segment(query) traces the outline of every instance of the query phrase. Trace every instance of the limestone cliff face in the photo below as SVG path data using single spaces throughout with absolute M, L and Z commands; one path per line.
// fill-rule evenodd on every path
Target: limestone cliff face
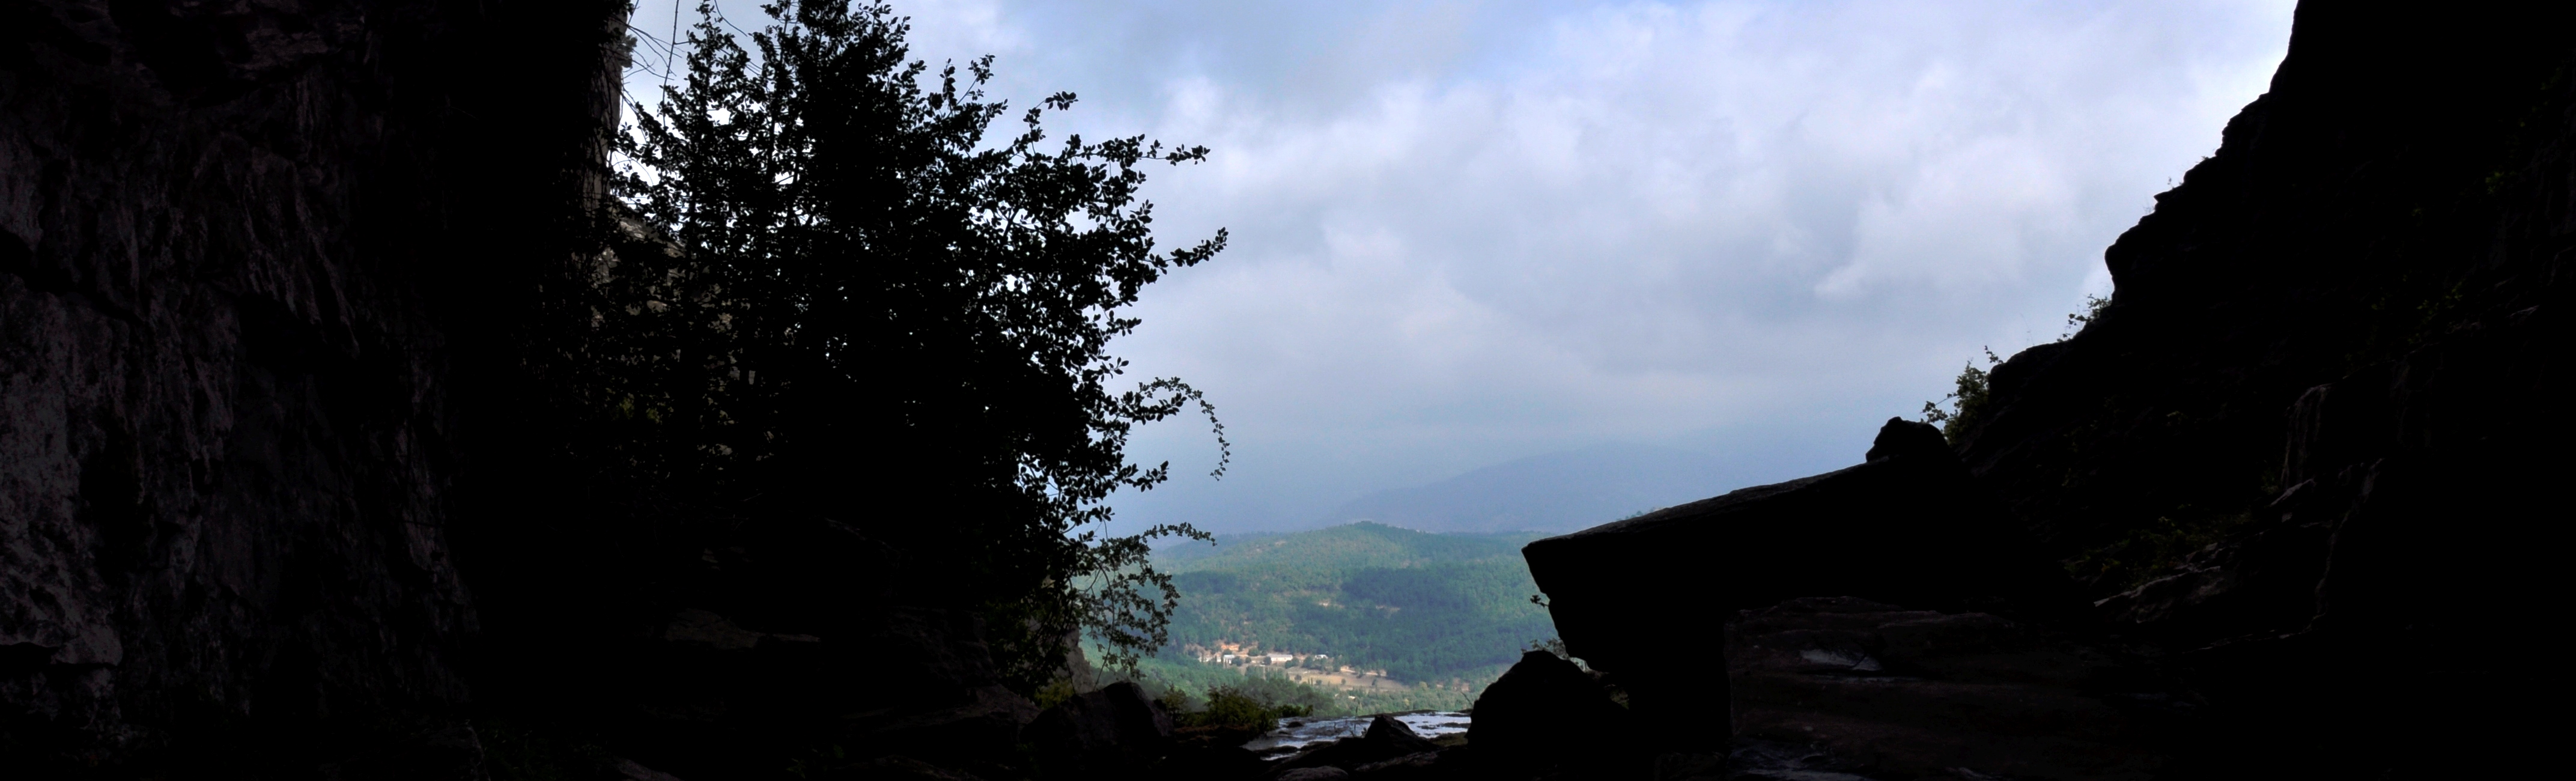
M 458 652 L 477 624 L 447 536 L 463 444 L 474 439 L 474 409 L 453 402 L 451 380 L 480 376 L 498 332 L 484 318 L 507 301 L 513 250 L 495 244 L 530 230 L 529 204 L 578 192 L 564 172 L 597 134 L 611 3 L 242 2 L 41 1 L 0 6 L 0 730 L 12 755 L 111 766 L 188 744 L 415 729 L 395 723 L 463 700 Z

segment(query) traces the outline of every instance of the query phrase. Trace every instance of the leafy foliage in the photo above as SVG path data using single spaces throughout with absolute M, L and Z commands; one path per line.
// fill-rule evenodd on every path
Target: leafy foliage
M 1982 417 L 1991 394 L 1989 370 L 1977 368 L 1972 362 L 1963 367 L 1962 373 L 1956 377 L 1953 392 L 1944 395 L 1942 399 L 1924 403 L 1920 420 L 1941 426 L 1945 437 L 1955 444 L 1967 429 Z M 2070 339 L 2088 325 L 2098 320 L 2111 302 L 2109 298 L 2087 294 L 2082 311 L 2066 315 L 2066 330 L 2058 341 Z M 1990 366 L 2001 364 L 2001 359 L 1989 348 L 1983 349 Z M 1945 402 L 1952 404 L 1948 410 L 1940 406 Z
M 2067 314 L 2066 330 L 2060 337 L 2061 341 L 2070 338 L 2086 326 L 2099 319 L 2111 300 L 2107 297 L 2095 296 L 2088 294 L 2085 299 L 2083 311 Z
M 1926 402 L 1923 407 L 1921 421 L 1941 426 L 1944 436 L 1955 444 L 1965 431 L 1983 415 L 1990 395 L 1990 372 L 1968 363 L 1956 378 L 1954 391 L 1935 401 Z M 2000 364 L 2001 360 L 1989 347 L 1983 350 L 1990 366 Z M 1945 411 L 1939 406 L 1943 402 L 1949 402 L 1953 406 Z
M 1222 686 L 1207 690 L 1204 709 L 1179 713 L 1175 721 L 1181 726 L 1211 726 L 1244 728 L 1263 733 L 1273 730 L 1281 718 L 1311 715 L 1315 711 L 1312 705 L 1278 704 L 1247 692 L 1243 688 Z
M 1164 273 L 1203 262 L 1224 248 L 1225 233 L 1167 254 L 1154 251 L 1151 204 L 1138 199 L 1145 164 L 1203 161 L 1206 148 L 1168 148 L 1139 136 L 1048 145 L 1041 118 L 1076 102 L 1064 92 L 1021 114 L 1015 136 L 987 138 L 1008 107 L 984 97 L 991 57 L 936 71 L 908 58 L 905 23 L 886 6 L 789 1 L 764 7 L 773 22 L 743 45 L 707 3 L 690 35 L 686 77 L 657 106 L 633 105 L 615 191 L 632 216 L 620 251 L 588 270 L 566 312 L 587 324 L 562 346 L 557 378 L 594 415 L 591 459 L 689 514 L 744 525 L 798 526 L 854 535 L 880 551 L 874 595 L 983 610 L 1002 657 L 1026 690 L 1052 674 L 1065 636 L 1079 627 L 1108 644 L 1114 665 L 1160 646 L 1177 593 L 1148 560 L 1150 538 L 1207 536 L 1186 526 L 1158 526 L 1134 536 L 1106 537 L 1089 527 L 1109 519 L 1108 495 L 1163 483 L 1170 467 L 1128 464 L 1124 449 L 1134 427 L 1191 410 L 1216 418 L 1203 393 L 1172 377 L 1112 390 L 1127 365 L 1106 349 L 1140 322 L 1121 313 Z

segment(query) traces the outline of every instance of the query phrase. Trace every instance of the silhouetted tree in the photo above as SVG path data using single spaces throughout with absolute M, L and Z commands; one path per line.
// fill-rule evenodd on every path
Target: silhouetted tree
M 991 57 L 936 71 L 908 58 L 905 21 L 884 5 L 779 2 L 747 51 L 706 3 L 689 37 L 685 78 L 657 106 L 633 105 L 616 180 L 630 242 L 582 283 L 572 385 L 603 428 L 599 460 L 706 513 L 852 535 L 893 552 L 877 560 L 898 601 L 952 603 L 986 612 L 1001 654 L 1026 686 L 1041 682 L 1070 631 L 1086 629 L 1126 660 L 1160 647 L 1176 591 L 1146 564 L 1147 541 L 1166 535 L 1206 537 L 1184 524 L 1104 537 L 1113 491 L 1147 489 L 1167 479 L 1170 466 L 1129 464 L 1124 449 L 1134 427 L 1198 407 L 1226 443 L 1203 394 L 1173 377 L 1112 390 L 1127 364 L 1106 349 L 1140 322 L 1123 314 L 1149 282 L 1220 252 L 1226 233 L 1165 255 L 1155 251 L 1141 165 L 1203 161 L 1205 147 L 1169 148 L 1140 136 L 1043 145 L 1042 113 L 1071 108 L 1075 96 L 1059 92 L 1021 115 L 1021 131 L 994 144 L 986 132 L 1008 109 L 984 97 Z M 666 236 L 664 250 L 637 252 L 637 239 Z

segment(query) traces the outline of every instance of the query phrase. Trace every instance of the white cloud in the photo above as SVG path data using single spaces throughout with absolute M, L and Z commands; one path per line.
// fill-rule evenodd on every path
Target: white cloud
M 1988 343 L 2000 351 L 2055 337 L 2084 294 L 2107 290 L 2099 253 L 2182 170 L 2215 147 L 2222 122 L 2262 89 L 2287 40 L 2290 2 L 1758 2 L 1563 4 L 1496 2 L 1147 4 L 1143 3 L 911 2 L 917 54 L 936 61 L 999 52 L 997 92 L 1019 103 L 1064 88 L 1086 101 L 1057 125 L 1089 135 L 1138 132 L 1215 149 L 1207 165 L 1153 173 L 1159 236 L 1181 245 L 1226 225 L 1235 237 L 1227 254 L 1147 291 L 1144 329 L 1119 347 L 1144 373 L 1184 375 L 1219 402 L 1237 443 L 1238 466 L 1222 484 L 1189 479 L 1121 505 L 1128 517 L 1232 526 L 1290 522 L 1368 490 L 1420 482 L 1529 454 L 1611 440 L 1683 441 L 1694 432 L 1736 432 L 1700 445 L 1806 453 L 1791 437 L 1863 438 L 1876 422 L 1941 394 L 1960 363 Z M 1140 441 L 1139 454 L 1173 458 L 1184 476 L 1213 453 L 1196 427 L 1169 423 Z M 1782 476 L 1838 465 L 1805 456 L 1781 459 Z

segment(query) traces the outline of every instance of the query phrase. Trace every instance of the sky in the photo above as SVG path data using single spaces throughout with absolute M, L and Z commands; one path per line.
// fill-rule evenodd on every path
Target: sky
M 1224 420 L 1234 459 L 1222 480 L 1208 478 L 1217 451 L 1203 421 L 1176 419 L 1145 429 L 1129 450 L 1142 463 L 1172 462 L 1170 484 L 1116 500 L 1120 529 L 1176 521 L 1224 532 L 1312 528 L 1345 503 L 1531 457 L 1625 443 L 1710 453 L 1741 468 L 1710 477 L 1705 496 L 1857 463 L 1879 424 L 1943 395 L 1966 362 L 2057 339 L 2087 296 L 2110 292 L 2101 251 L 2216 144 L 2225 121 L 2264 90 L 2286 47 L 2293 4 L 2284 0 L 2096 2 L 1175 2 L 918 0 L 894 6 L 912 20 L 912 52 L 934 64 L 995 55 L 994 95 L 1023 108 L 1058 90 L 1081 99 L 1047 126 L 1091 138 L 1138 134 L 1213 150 L 1205 164 L 1149 171 L 1161 244 L 1179 248 L 1227 228 L 1230 249 L 1145 290 L 1137 333 L 1113 344 L 1136 379 L 1177 375 L 1206 392 Z M 628 75 L 630 95 L 650 101 L 662 79 L 650 44 Z M 656 39 L 674 27 L 669 0 L 642 0 L 633 25 Z M 754 2 L 722 4 L 743 29 L 763 19 Z

